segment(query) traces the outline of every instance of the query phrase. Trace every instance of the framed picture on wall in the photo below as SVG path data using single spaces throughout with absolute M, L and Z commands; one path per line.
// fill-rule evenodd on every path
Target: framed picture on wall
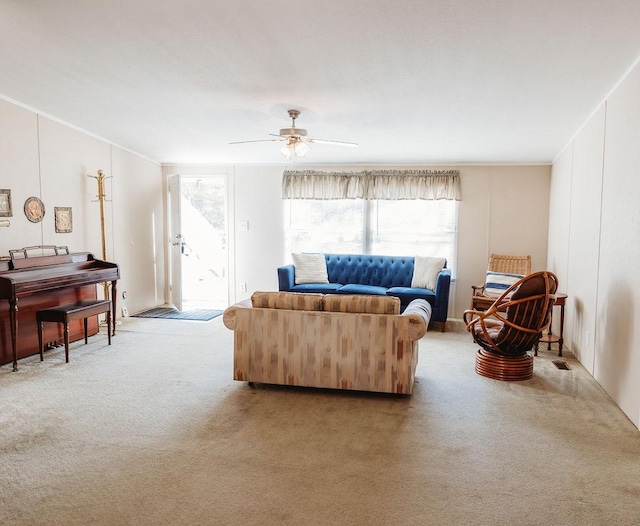
M 0 189 L 0 217 L 12 217 L 11 192 L 11 190 L 7 189 Z
M 71 233 L 73 228 L 72 215 L 72 207 L 54 207 L 55 229 L 55 233 Z

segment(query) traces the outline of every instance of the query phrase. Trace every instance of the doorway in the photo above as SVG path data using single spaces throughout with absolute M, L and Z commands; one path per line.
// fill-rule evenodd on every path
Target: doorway
M 228 248 L 227 187 L 226 175 L 197 176 L 175 175 L 170 177 L 169 183 L 171 214 L 171 301 L 181 311 L 197 309 L 224 309 L 229 305 L 228 276 Z

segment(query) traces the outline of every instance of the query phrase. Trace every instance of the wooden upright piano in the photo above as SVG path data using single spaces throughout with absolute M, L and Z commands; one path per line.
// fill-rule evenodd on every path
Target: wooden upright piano
M 13 370 L 17 371 L 17 360 L 39 352 L 35 311 L 42 309 L 86 299 L 97 299 L 96 284 L 111 282 L 113 333 L 115 335 L 116 305 L 116 283 L 120 276 L 117 264 L 96 259 L 88 252 L 69 253 L 67 247 L 39 246 L 10 251 L 11 257 L 0 262 L 0 365 L 13 362 Z M 59 342 L 62 338 L 62 328 L 55 324 L 45 324 L 44 342 Z M 83 321 L 79 320 L 70 325 L 70 340 L 74 341 L 83 338 Z M 87 334 L 92 335 L 98 332 L 97 320 L 92 319 Z M 29 256 L 34 249 L 43 255 Z

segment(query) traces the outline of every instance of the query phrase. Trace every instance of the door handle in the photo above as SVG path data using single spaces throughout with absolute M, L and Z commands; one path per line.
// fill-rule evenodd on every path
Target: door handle
M 172 243 L 173 246 L 180 246 L 180 253 L 185 255 L 185 251 L 186 243 L 183 236 L 179 233 L 176 237 L 177 241 L 173 242 Z

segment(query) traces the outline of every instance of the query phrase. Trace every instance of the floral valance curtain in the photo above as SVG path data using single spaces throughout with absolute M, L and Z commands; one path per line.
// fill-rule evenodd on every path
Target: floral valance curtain
M 367 199 L 400 200 L 414 199 L 435 200 L 441 199 L 454 200 L 461 200 L 461 188 L 458 170 L 437 171 L 431 170 L 379 170 L 375 171 L 347 172 L 299 171 L 287 171 L 283 172 L 282 193 L 283 199 Z

